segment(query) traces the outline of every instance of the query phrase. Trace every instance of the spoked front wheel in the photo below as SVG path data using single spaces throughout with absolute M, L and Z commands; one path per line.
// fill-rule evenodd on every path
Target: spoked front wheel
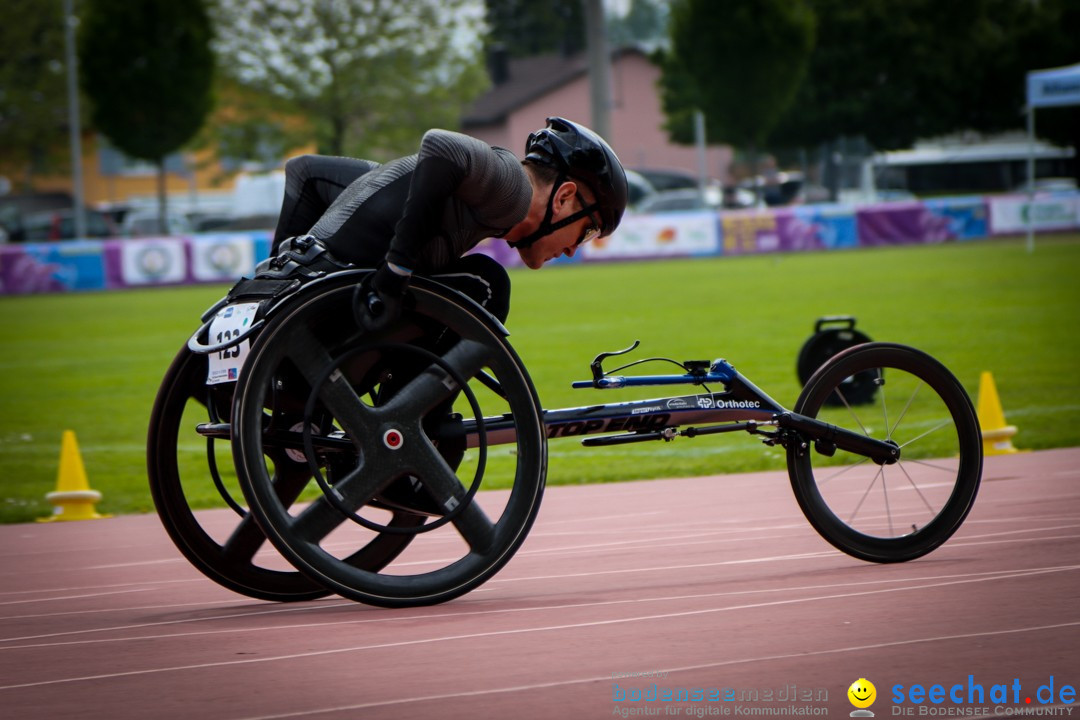
M 940 546 L 957 530 L 972 506 L 982 475 L 982 447 L 978 420 L 967 393 L 949 370 L 931 356 L 909 347 L 885 343 L 867 343 L 849 349 L 831 358 L 807 382 L 794 408 L 795 412 L 899 447 L 899 461 L 880 464 L 821 442 L 789 440 L 787 454 L 790 479 L 800 507 L 814 528 L 831 544 L 854 557 L 875 562 L 900 562 L 920 557 Z M 877 388 L 868 398 L 861 392 L 858 405 L 849 389 L 871 383 Z

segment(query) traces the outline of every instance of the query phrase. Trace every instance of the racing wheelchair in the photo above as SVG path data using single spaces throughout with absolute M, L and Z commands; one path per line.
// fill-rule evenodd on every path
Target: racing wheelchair
M 154 405 L 148 435 L 148 474 L 156 509 L 173 542 L 195 567 L 225 587 L 255 598 L 296 602 L 336 593 L 359 602 L 394 607 L 440 603 L 467 593 L 497 573 L 524 541 L 540 507 L 546 476 L 548 438 L 578 437 L 590 447 L 746 432 L 784 450 L 792 489 L 807 520 L 824 539 L 850 556 L 873 562 L 900 562 L 920 557 L 940 546 L 958 529 L 972 506 L 982 473 L 982 444 L 976 413 L 962 385 L 941 363 L 916 348 L 872 341 L 830 357 L 808 380 L 791 410 L 781 406 L 724 360 L 676 362 L 678 372 L 655 375 L 617 374 L 646 360 L 609 370 L 603 364 L 637 347 L 597 355 L 588 378 L 572 386 L 596 391 L 641 386 L 691 386 L 683 395 L 544 410 L 525 366 L 507 340 L 507 329 L 470 298 L 431 279 L 416 278 L 409 289 L 409 308 L 399 321 L 378 332 L 364 332 L 356 317 L 356 294 L 368 272 L 335 262 L 320 246 L 307 245 L 263 263 L 253 279 L 243 280 L 203 316 L 203 323 L 168 368 Z M 194 513 L 208 493 L 219 496 L 229 510 Z

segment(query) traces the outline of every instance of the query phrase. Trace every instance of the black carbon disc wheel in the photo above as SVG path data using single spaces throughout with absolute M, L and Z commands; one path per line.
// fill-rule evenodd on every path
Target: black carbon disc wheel
M 546 440 L 535 391 L 526 370 L 494 322 L 468 300 L 436 284 L 416 279 L 409 292 L 415 306 L 399 322 L 380 333 L 360 333 L 352 311 L 356 276 L 330 279 L 269 323 L 253 346 L 235 392 L 233 449 L 240 483 L 250 506 L 276 547 L 295 567 L 325 587 L 353 600 L 390 607 L 435 604 L 467 593 L 494 575 L 511 557 L 524 540 L 538 511 L 546 475 Z M 282 440 L 300 446 L 322 492 L 307 505 L 291 507 L 276 497 L 270 477 L 273 450 Z M 381 569 L 356 567 L 343 559 L 374 533 L 417 537 L 407 551 Z M 266 406 L 285 392 L 302 408 L 300 429 L 287 438 L 267 415 Z M 402 529 L 386 527 L 387 512 L 402 507 L 424 514 L 425 524 Z
M 330 591 L 296 570 L 267 545 L 265 535 L 243 506 L 243 496 L 235 481 L 230 442 L 206 437 L 196 432 L 197 424 L 228 421 L 232 398 L 231 385 L 206 386 L 207 356 L 194 354 L 183 346 L 162 381 L 151 415 L 148 433 L 148 474 L 150 490 L 158 516 L 172 541 L 192 565 L 212 580 L 229 589 L 254 598 L 273 601 L 303 601 L 327 596 Z M 272 480 L 283 497 L 296 495 L 311 479 L 305 464 L 283 462 Z M 403 545 L 402 537 L 383 537 L 352 561 L 369 563 L 373 568 L 390 559 Z M 401 513 L 394 522 L 404 526 L 420 524 L 423 519 L 417 515 Z M 194 507 L 221 509 L 195 514 Z
M 854 557 L 875 562 L 900 562 L 920 557 L 940 546 L 959 528 L 974 502 L 982 472 L 982 445 L 977 417 L 965 389 L 943 365 L 925 353 L 905 346 L 885 343 L 868 343 L 851 348 L 831 358 L 807 381 L 793 411 L 900 447 L 900 461 L 880 466 L 862 456 L 808 442 L 788 442 L 787 455 L 790 481 L 801 508 L 813 527 L 831 544 Z M 844 396 L 852 377 L 873 378 L 876 386 L 873 403 L 857 407 Z

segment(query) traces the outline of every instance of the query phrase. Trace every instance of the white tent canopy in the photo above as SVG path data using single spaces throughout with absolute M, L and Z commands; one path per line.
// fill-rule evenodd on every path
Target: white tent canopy
M 1033 201 L 1035 179 L 1034 174 L 1035 109 L 1039 107 L 1058 107 L 1074 105 L 1080 105 L 1080 63 L 1058 68 L 1031 71 L 1027 73 L 1026 111 L 1029 152 L 1028 157 L 1028 171 L 1029 203 Z M 1030 218 L 1032 213 L 1028 211 L 1028 251 L 1034 248 L 1033 229 Z

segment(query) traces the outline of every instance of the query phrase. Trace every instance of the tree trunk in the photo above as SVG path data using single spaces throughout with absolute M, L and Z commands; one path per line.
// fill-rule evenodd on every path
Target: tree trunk
M 824 177 L 829 196 L 830 202 L 838 202 L 841 187 L 840 170 L 837 160 L 837 156 L 839 152 L 839 139 L 833 139 L 823 144 L 822 148 L 824 169 Z
M 166 182 L 165 159 L 163 155 L 157 159 L 157 171 L 158 211 L 158 234 L 165 235 L 169 234 L 168 226 L 166 222 L 167 212 L 167 203 Z
M 1073 158 L 1073 174 L 1079 187 L 1080 185 L 1080 109 L 1075 108 L 1071 108 L 1070 112 L 1074 120 L 1071 124 L 1072 132 L 1072 146 L 1075 151 Z
M 335 114 L 331 121 L 332 129 L 331 146 L 329 150 L 329 155 L 340 156 L 344 156 L 345 131 L 346 125 L 346 120 L 341 114 Z
M 749 169 L 749 174 L 753 184 L 753 190 L 755 197 L 755 207 L 764 207 L 764 189 L 763 180 L 759 175 L 759 164 L 757 146 L 756 142 L 751 142 L 747 148 L 747 158 Z

